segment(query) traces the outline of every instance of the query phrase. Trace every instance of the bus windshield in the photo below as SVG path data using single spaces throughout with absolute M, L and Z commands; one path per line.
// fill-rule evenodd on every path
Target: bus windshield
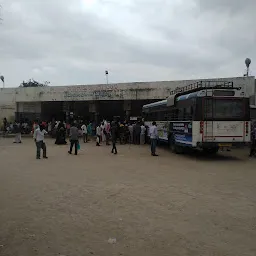
M 245 98 L 240 99 L 236 99 L 232 98 L 228 99 L 205 98 L 203 103 L 204 105 L 204 115 L 205 119 L 216 120 L 244 120 L 248 119 L 249 111 L 249 100 Z

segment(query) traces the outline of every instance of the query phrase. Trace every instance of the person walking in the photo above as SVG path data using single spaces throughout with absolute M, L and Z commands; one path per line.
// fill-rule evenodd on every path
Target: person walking
M 89 137 L 93 136 L 92 135 L 92 123 L 90 122 L 87 127 L 87 132 Z
M 110 140 L 111 132 L 110 134 L 110 129 L 111 127 L 109 122 L 108 121 L 105 127 L 106 139 L 106 145 L 110 145 L 109 140 Z
M 101 128 L 99 124 L 96 128 L 96 146 L 100 146 L 100 142 L 101 132 Z
M 40 127 L 35 129 L 33 137 L 35 141 L 36 145 L 36 150 L 37 148 L 36 155 L 36 159 L 40 159 L 40 154 L 42 148 L 43 151 L 43 158 L 47 159 L 48 157 L 46 155 L 46 145 L 44 141 L 44 137 L 47 133 L 44 128 L 42 124 L 38 126 Z
M 71 126 L 70 123 L 68 123 L 66 124 L 66 128 L 67 136 L 71 135 L 70 134 L 70 130 Z
M 145 138 L 146 128 L 142 122 L 141 128 L 140 139 L 140 144 L 143 145 L 145 144 Z
M 15 121 L 14 126 L 15 138 L 14 143 L 22 143 L 21 140 L 21 124 L 19 122 Z
M 117 150 L 116 145 L 118 133 L 118 126 L 117 122 L 112 122 L 111 129 L 112 144 L 112 148 L 111 153 L 117 154 Z
M 129 142 L 131 145 L 134 141 L 133 135 L 134 133 L 134 127 L 131 123 L 128 125 L 129 133 Z
M 79 132 L 77 126 L 73 123 L 70 129 L 70 150 L 67 152 L 70 154 L 72 154 L 73 147 L 75 144 L 75 155 L 77 155 L 78 151 L 79 134 Z
M 58 145 L 65 145 L 67 144 L 66 139 L 66 132 L 65 123 L 64 125 L 63 121 L 60 121 L 57 128 L 56 133 L 56 139 L 55 144 Z
M 106 141 L 106 137 L 104 131 L 104 127 L 105 129 L 104 125 L 104 121 L 103 121 L 100 127 L 101 129 L 101 141 L 104 142 Z
M 85 123 L 85 121 L 81 127 L 83 138 L 83 142 L 86 143 L 88 142 L 88 134 L 87 127 Z
M 140 143 L 141 128 L 140 124 L 139 123 L 138 121 L 135 126 L 135 144 L 139 145 Z
M 155 120 L 152 124 L 152 125 L 149 130 L 150 137 L 151 141 L 151 155 L 154 156 L 159 156 L 156 153 L 156 147 L 158 136 L 158 132 Z
M 39 124 L 37 123 L 39 123 L 36 119 L 33 123 L 32 128 L 32 133 L 33 135 L 37 128 L 38 129 L 39 128 Z

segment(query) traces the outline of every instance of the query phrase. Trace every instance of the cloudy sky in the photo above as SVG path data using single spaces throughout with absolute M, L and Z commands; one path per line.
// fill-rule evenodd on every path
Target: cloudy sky
M 41 81 L 50 81 L 52 85 L 64 85 L 105 83 L 105 70 L 109 69 L 109 81 L 114 83 L 121 82 L 170 80 L 236 76 L 241 76 L 245 70 L 244 59 L 249 56 L 252 60 L 251 74 L 255 76 L 256 48 L 256 0 L 125 0 L 0 0 L 1 7 L 0 44 L 0 74 L 4 74 L 7 87 L 16 87 L 24 80 L 32 78 Z

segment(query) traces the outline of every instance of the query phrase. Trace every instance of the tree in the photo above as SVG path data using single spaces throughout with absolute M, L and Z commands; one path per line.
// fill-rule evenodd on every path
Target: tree
M 48 81 L 46 81 L 43 83 L 38 82 L 33 79 L 28 80 L 27 82 L 23 81 L 20 85 L 20 87 L 44 87 L 49 85 L 51 83 Z

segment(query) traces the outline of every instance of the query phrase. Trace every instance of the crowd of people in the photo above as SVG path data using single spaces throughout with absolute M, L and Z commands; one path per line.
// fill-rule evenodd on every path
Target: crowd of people
M 22 134 L 30 134 L 31 132 L 32 126 L 32 122 L 28 122 L 26 121 L 22 122 L 16 121 L 12 122 L 8 122 L 6 118 L 4 118 L 3 121 L 2 129 L 1 129 L 4 135 L 9 134 L 16 134 L 18 128 L 18 131 Z
M 67 145 L 67 138 L 69 138 L 70 144 L 69 154 L 72 154 L 73 147 L 75 150 L 75 155 L 77 154 L 80 146 L 79 143 L 80 136 L 85 144 L 96 137 L 96 146 L 101 146 L 103 143 L 107 145 L 112 145 L 111 153 L 117 154 L 117 147 L 116 145 L 118 141 L 122 144 L 130 143 L 139 145 L 147 143 L 147 135 L 150 130 L 145 126 L 143 122 L 129 123 L 125 121 L 123 122 L 114 121 L 110 122 L 105 120 L 97 124 L 94 122 L 88 122 L 80 120 L 73 120 L 72 123 L 66 123 L 62 121 L 39 121 L 37 120 L 33 122 L 19 122 L 9 123 L 5 117 L 3 120 L 3 134 L 14 133 L 15 135 L 14 143 L 21 143 L 21 138 L 22 134 L 32 134 L 36 145 L 36 158 L 39 160 L 41 148 L 43 151 L 43 157 L 47 159 L 46 152 L 46 145 L 44 139 L 45 134 L 47 134 L 55 139 L 55 145 Z M 156 155 L 154 148 L 156 147 L 151 147 L 152 155 Z
M 75 147 L 75 155 L 79 147 L 79 137 L 82 137 L 83 142 L 86 143 L 95 138 L 96 138 L 96 146 L 100 146 L 104 143 L 109 146 L 112 141 L 112 153 L 117 155 L 117 149 L 116 145 L 119 140 L 120 145 L 129 143 L 138 145 L 142 144 L 151 143 L 151 152 L 152 156 L 157 156 L 156 149 L 158 134 L 156 123 L 154 121 L 150 127 L 145 126 L 143 122 L 138 122 L 134 123 L 123 121 L 125 122 L 120 122 L 114 121 L 110 122 L 105 120 L 97 124 L 94 122 L 88 122 L 80 120 L 73 120 L 72 123 L 66 123 L 62 121 L 48 121 L 50 122 L 42 121 L 35 121 L 33 122 L 29 121 L 17 122 L 19 121 L 8 122 L 6 118 L 3 119 L 2 130 L 4 136 L 10 133 L 15 134 L 14 141 L 13 143 L 22 143 L 21 138 L 23 134 L 33 134 L 37 148 L 37 158 L 40 158 L 39 150 L 43 149 L 43 154 L 46 159 L 46 146 L 44 142 L 44 135 L 48 133 L 50 137 L 56 138 L 55 143 L 57 145 L 66 145 L 68 137 L 70 141 L 70 148 L 69 152 L 71 155 L 74 145 Z M 256 155 L 256 125 L 252 125 L 251 130 L 251 138 L 250 157 L 251 157 Z

